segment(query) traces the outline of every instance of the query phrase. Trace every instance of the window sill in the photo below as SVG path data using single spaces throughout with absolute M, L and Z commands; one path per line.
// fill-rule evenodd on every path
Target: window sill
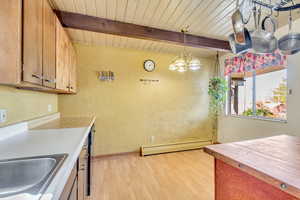
M 281 119 L 268 118 L 264 117 L 252 116 L 248 116 L 232 115 L 226 115 L 226 117 L 231 117 L 244 119 L 259 120 L 272 122 L 287 123 L 287 120 Z

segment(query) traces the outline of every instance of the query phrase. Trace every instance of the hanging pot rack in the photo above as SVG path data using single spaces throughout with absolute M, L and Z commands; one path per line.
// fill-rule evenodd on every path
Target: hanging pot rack
M 278 12 L 294 10 L 294 9 L 298 9 L 300 8 L 300 4 L 294 4 L 293 0 L 281 0 L 279 3 L 275 4 L 269 4 L 265 2 L 262 0 L 252 0 L 252 1 L 254 4 L 262 6 L 266 8 L 271 9 Z M 292 3 L 292 5 L 290 6 L 286 6 L 289 4 Z

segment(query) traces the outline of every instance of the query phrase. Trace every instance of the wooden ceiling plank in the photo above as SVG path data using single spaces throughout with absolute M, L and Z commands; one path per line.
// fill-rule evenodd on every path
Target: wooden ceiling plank
M 233 13 L 233 1 L 235 4 L 235 0 L 233 0 L 227 4 L 223 5 L 224 6 L 219 6 L 219 8 L 215 10 L 215 12 L 207 17 L 209 18 L 203 22 L 199 24 L 199 28 L 196 31 L 196 32 L 202 29 L 206 30 L 207 27 L 211 27 L 212 24 L 215 24 L 220 21 L 224 21 L 227 20 L 228 13 Z M 230 20 L 231 22 L 231 19 Z
M 129 38 L 127 39 L 126 48 L 133 49 L 133 45 L 132 42 L 133 44 L 133 39 L 131 38 Z
M 119 37 L 121 38 L 120 42 L 120 46 L 121 48 L 125 48 L 125 44 L 127 40 L 127 38 L 125 37 Z
M 159 43 L 157 48 L 157 52 L 161 52 L 162 48 L 162 43 Z
M 171 1 L 172 0 L 162 0 L 161 2 L 160 0 L 159 9 L 158 8 L 155 14 L 152 18 L 148 25 L 149 26 L 153 26 L 157 24 L 161 24 L 158 22 L 160 22 L 162 17 L 169 5 Z
M 139 44 L 138 45 L 138 49 L 142 50 L 144 45 L 145 45 L 145 41 L 147 40 L 140 40 Z
M 209 1 L 209 2 L 205 9 L 201 12 L 200 13 L 199 17 L 194 20 L 190 25 L 190 28 L 194 30 L 198 29 L 199 27 L 199 23 L 200 23 L 207 20 L 208 16 L 213 13 L 215 8 L 219 5 L 221 0 L 216 0 L 214 1 Z
M 107 6 L 106 10 L 107 8 L 106 12 L 107 16 L 106 14 L 106 18 L 116 20 L 117 4 L 117 0 L 108 0 L 106 6 Z
M 61 11 L 56 11 L 56 13 L 62 23 L 64 27 L 72 28 L 89 31 L 104 33 L 135 38 L 152 40 L 157 41 L 161 41 L 175 43 L 181 45 L 183 44 L 183 39 L 181 33 L 138 25 L 105 19 L 102 18 L 89 16 L 80 14 Z M 230 49 L 228 41 L 221 40 L 187 34 L 186 37 L 186 45 L 195 47 L 200 48 L 205 48 L 222 51 L 229 51 Z
M 120 38 L 113 35 L 111 35 L 112 39 L 111 40 L 111 45 L 112 47 L 116 47 L 117 45 L 117 38 Z
M 116 20 L 120 21 L 124 21 L 125 11 L 126 13 L 126 7 L 128 2 L 127 1 L 129 0 L 118 0 L 117 3 L 117 11 Z
M 151 48 L 151 51 L 156 52 L 157 52 L 158 44 L 158 42 L 154 42 Z
M 148 6 L 151 0 L 144 0 L 141 2 L 142 1 L 138 1 L 134 16 L 134 17 L 131 23 L 137 24 L 141 24 L 142 26 L 143 22 L 143 18 L 145 14 L 146 11 L 148 11 Z
M 101 43 L 101 39 L 100 41 L 98 34 L 99 35 L 101 34 L 93 33 L 92 32 L 93 38 L 93 43 L 94 41 L 93 45 L 102 45 Z
M 139 3 L 135 0 L 128 0 L 128 4 L 126 9 L 125 20 L 123 21 L 127 22 L 131 22 L 131 24 L 134 19 L 136 11 L 138 4 Z
M 174 14 L 179 6 L 183 0 L 172 0 L 169 6 L 164 13 L 164 14 L 161 19 L 160 22 L 160 23 L 164 25 L 165 24 L 167 24 L 170 19 Z
M 192 4 L 191 0 L 185 0 L 180 3 L 172 16 L 168 21 L 168 27 L 165 29 L 171 30 L 169 29 L 174 29 L 174 25 L 181 17 L 185 12 L 189 12 L 188 11 L 187 9 L 190 4 Z M 178 31 L 184 27 L 181 27 L 177 32 Z
M 144 26 L 148 25 L 151 20 L 156 13 L 158 9 L 159 3 L 160 5 L 160 0 L 151 0 L 149 4 L 148 3 L 147 11 L 145 12 L 143 16 L 141 25 L 146 25 Z
M 183 26 L 188 18 L 191 17 L 194 12 L 198 9 L 199 9 L 203 1 L 204 0 L 193 0 L 190 4 L 188 8 L 178 20 L 176 20 L 176 21 L 173 25 L 174 28 L 180 30 Z
M 89 15 L 93 16 L 97 16 L 97 12 L 96 8 L 97 9 L 95 0 L 85 0 L 86 14 Z
M 224 6 L 227 1 L 216 1 L 215 3 L 217 4 L 211 4 L 209 8 L 203 13 L 205 17 L 206 18 L 202 18 L 205 20 L 197 20 L 195 24 L 193 25 L 195 28 L 196 33 L 200 28 L 201 30 L 203 26 L 201 25 L 208 23 L 210 19 L 214 17 L 215 15 L 215 13 L 217 13 L 225 9 Z
M 231 21 L 226 21 L 228 22 L 224 22 L 218 23 L 218 26 L 214 27 L 212 27 L 208 30 L 206 31 L 209 33 L 213 33 L 218 32 L 219 34 L 223 34 L 221 33 L 220 33 L 220 29 L 221 31 L 225 29 L 231 29 L 232 31 L 232 25 Z
M 72 4 L 72 8 L 71 6 L 68 6 L 68 10 L 71 9 L 72 9 L 72 12 L 77 12 L 86 14 L 86 12 L 85 3 L 81 0 L 73 0 L 71 1 L 64 1 L 66 5 L 68 5 Z M 82 41 L 84 41 L 84 43 L 88 44 L 90 43 L 90 39 L 88 35 L 87 36 L 86 32 L 82 32 L 80 33 L 82 36 Z
M 88 15 L 96 16 L 96 5 L 94 1 L 88 0 L 84 0 L 84 8 L 87 16 Z M 88 37 L 88 41 L 91 45 L 96 43 L 96 41 L 95 34 L 92 32 L 87 32 L 86 35 Z
M 109 35 L 111 34 L 107 35 L 109 39 L 108 42 L 108 46 L 114 47 L 114 45 L 113 41 L 115 36 L 113 35 Z
M 96 16 L 99 17 L 106 18 L 106 0 L 94 0 L 96 4 Z
M 203 1 L 202 2 L 200 8 L 196 11 L 198 12 L 193 12 L 192 15 L 181 25 L 187 26 L 185 25 L 189 25 L 190 27 L 191 32 L 193 32 L 193 30 L 191 26 L 200 19 L 205 20 L 202 17 L 202 13 L 208 8 L 210 3 L 212 2 L 210 1 L 205 0 Z
M 143 50 L 148 50 L 152 43 L 152 41 L 146 41 L 145 46 L 144 44 Z

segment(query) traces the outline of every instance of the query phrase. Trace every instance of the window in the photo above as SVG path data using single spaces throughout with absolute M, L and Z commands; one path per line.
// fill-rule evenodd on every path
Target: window
M 267 71 L 265 70 L 243 73 L 231 74 L 230 79 L 229 103 L 228 107 L 230 115 L 243 116 L 248 116 L 253 117 L 286 120 L 287 118 L 287 69 L 283 67 L 270 67 Z

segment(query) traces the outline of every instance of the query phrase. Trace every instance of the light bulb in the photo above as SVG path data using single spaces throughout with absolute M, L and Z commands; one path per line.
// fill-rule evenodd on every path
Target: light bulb
M 201 69 L 201 66 L 197 66 L 196 65 L 192 66 L 189 66 L 189 69 L 193 71 L 195 71 Z
M 179 59 L 175 61 L 175 65 L 179 68 L 180 67 L 184 67 L 186 64 L 185 60 L 183 59 Z
M 177 69 L 178 72 L 183 72 L 187 71 L 186 67 L 182 66 L 178 67 L 178 71 Z
M 189 69 L 193 71 L 198 70 L 201 68 L 201 63 L 199 59 L 193 58 L 195 59 L 192 59 L 189 63 Z
M 177 66 L 174 64 L 170 64 L 169 66 L 169 70 L 173 71 L 177 70 Z

